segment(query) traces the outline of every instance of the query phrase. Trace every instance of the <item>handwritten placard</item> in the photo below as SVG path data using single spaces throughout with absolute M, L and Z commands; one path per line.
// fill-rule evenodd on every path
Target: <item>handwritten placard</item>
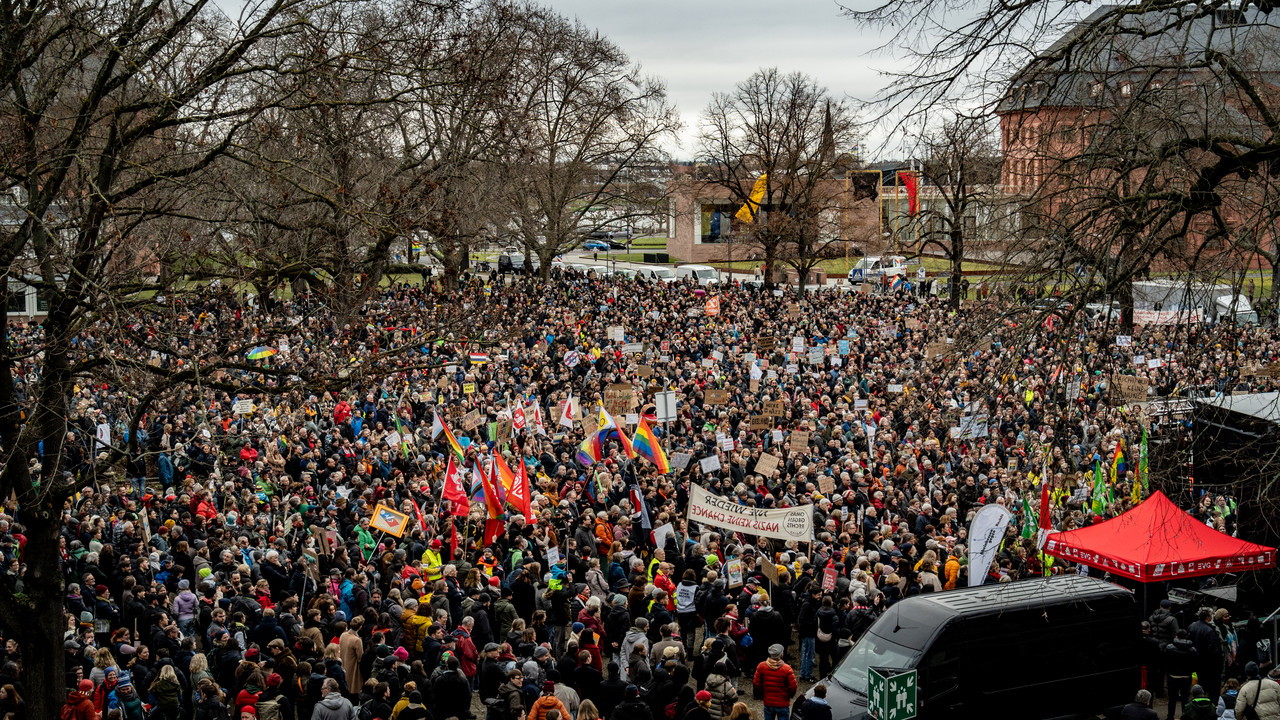
M 783 417 L 785 413 L 785 406 L 783 401 L 770 401 L 763 403 L 763 414 L 773 417 Z
M 768 453 L 764 453 L 760 455 L 755 466 L 754 472 L 768 478 L 776 471 L 780 464 L 780 461 L 778 457 Z
M 725 389 L 711 389 L 706 391 L 705 400 L 705 405 L 723 405 L 728 403 L 729 397 L 729 391 Z

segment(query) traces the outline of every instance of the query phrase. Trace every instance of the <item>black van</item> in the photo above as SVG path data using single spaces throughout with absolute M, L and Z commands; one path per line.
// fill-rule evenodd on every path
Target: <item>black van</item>
M 828 701 L 836 718 L 867 718 L 868 667 L 917 669 L 918 718 L 994 717 L 1045 718 L 1105 713 L 1130 702 L 1140 685 L 1140 625 L 1132 592 L 1102 580 L 1073 574 L 1041 580 L 1028 580 L 910 597 L 892 606 L 869 629 L 826 680 Z

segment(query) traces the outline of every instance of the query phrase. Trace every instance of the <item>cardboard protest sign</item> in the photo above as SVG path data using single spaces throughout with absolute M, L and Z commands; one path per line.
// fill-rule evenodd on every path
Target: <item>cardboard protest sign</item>
M 793 431 L 790 438 L 792 450 L 804 451 L 808 449 L 810 433 L 806 431 Z
M 767 415 L 752 415 L 749 420 L 749 430 L 753 431 L 766 430 L 772 427 L 772 418 Z
M 1138 377 L 1126 375 L 1112 375 L 1111 380 L 1111 386 L 1115 396 L 1127 403 L 1143 402 L 1147 401 L 1147 379 Z
M 706 391 L 705 400 L 705 405 L 723 405 L 728 403 L 729 399 L 729 391 L 725 389 L 711 389 Z
M 767 453 L 762 453 L 757 461 L 754 472 L 768 478 L 776 471 L 780 464 L 780 460 L 777 456 Z
M 763 403 L 763 414 L 775 417 L 782 417 L 785 413 L 785 404 L 781 401 L 770 401 Z

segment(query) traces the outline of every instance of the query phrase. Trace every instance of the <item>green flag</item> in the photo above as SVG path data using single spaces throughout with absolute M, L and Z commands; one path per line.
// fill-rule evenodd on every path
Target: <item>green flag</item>
M 1036 526 L 1039 521 L 1033 521 L 1033 511 L 1029 499 L 1029 492 L 1023 495 L 1022 502 L 1023 524 L 1021 537 L 1026 538 L 1034 537 L 1036 533 Z
M 1092 509 L 1095 515 L 1101 515 L 1105 509 L 1107 486 L 1105 475 L 1103 471 L 1101 462 L 1096 460 L 1095 463 L 1094 482 L 1092 492 Z
M 1146 427 L 1144 427 L 1141 443 L 1139 459 L 1139 478 L 1144 492 L 1149 492 L 1149 479 L 1148 475 L 1149 469 L 1149 463 L 1148 432 Z

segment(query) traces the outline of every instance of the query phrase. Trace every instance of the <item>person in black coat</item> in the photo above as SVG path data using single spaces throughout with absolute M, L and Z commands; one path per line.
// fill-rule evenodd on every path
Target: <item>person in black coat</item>
M 1158 715 L 1151 706 L 1152 697 L 1150 692 L 1146 690 L 1139 690 L 1134 701 L 1124 706 L 1120 715 L 1120 720 L 1159 720 Z M 1172 710 L 1170 714 L 1172 717 Z
M 575 688 L 582 700 L 590 700 L 599 707 L 598 697 L 599 698 L 601 686 L 604 681 L 604 675 L 590 664 L 591 657 L 589 652 L 580 650 L 578 663 L 569 679 L 569 684 Z
M 620 669 L 617 663 L 610 661 L 606 668 L 607 676 L 600 684 L 597 696 L 594 700 L 602 718 L 607 718 L 611 717 L 613 710 L 625 700 L 625 693 L 628 683 L 620 678 Z
M 615 707 L 608 716 L 609 720 L 654 720 L 648 705 L 640 700 L 638 688 L 634 685 L 627 685 L 626 687 L 623 701 Z
M 432 683 L 432 694 L 439 712 L 434 714 L 446 718 L 451 717 L 466 718 L 471 716 L 470 709 L 472 698 L 471 688 L 467 679 L 460 671 L 457 658 L 450 656 L 446 662 L 446 671 L 435 677 Z
M 470 616 L 474 618 L 474 625 L 471 631 L 471 638 L 476 647 L 479 648 L 495 641 L 489 611 L 492 599 L 488 592 L 480 592 L 477 597 L 478 607 L 473 606 Z
M 1196 622 L 1192 623 L 1188 629 L 1189 638 L 1195 646 L 1198 656 L 1198 664 L 1196 670 L 1199 682 L 1208 691 L 1210 699 L 1215 702 L 1221 685 L 1223 658 L 1221 637 L 1214 625 L 1212 611 L 1208 608 L 1201 608 Z

